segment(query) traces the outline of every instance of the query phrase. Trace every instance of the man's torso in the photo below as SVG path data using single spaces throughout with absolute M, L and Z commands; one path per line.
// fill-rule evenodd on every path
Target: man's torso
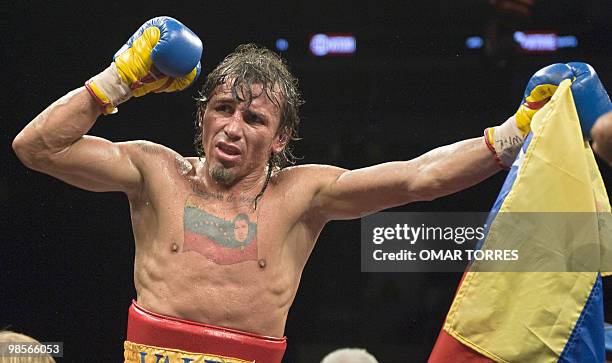
M 204 170 L 203 161 L 196 158 L 185 159 L 170 150 L 157 145 L 143 143 L 144 185 L 139 195 L 130 199 L 133 229 L 136 243 L 135 270 L 135 284 L 140 305 L 161 314 L 272 336 L 282 336 L 288 310 L 295 296 L 303 267 L 324 224 L 322 219 L 307 212 L 312 194 L 308 181 L 297 177 L 301 168 L 292 168 L 274 173 L 264 193 L 255 206 L 254 198 L 259 189 L 242 194 L 209 191 L 199 177 Z

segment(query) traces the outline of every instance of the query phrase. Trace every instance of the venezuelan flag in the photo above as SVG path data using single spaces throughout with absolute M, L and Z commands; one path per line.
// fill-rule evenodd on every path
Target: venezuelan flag
M 502 213 L 586 213 L 595 216 L 595 223 L 586 225 L 575 233 L 559 233 L 550 239 L 550 229 L 535 230 L 529 234 L 531 239 L 522 243 L 520 256 L 528 256 L 530 252 L 542 256 L 543 251 L 556 254 L 550 258 L 571 258 L 568 248 L 556 248 L 557 245 L 569 246 L 581 238 L 576 233 L 595 234 L 598 242 L 590 271 L 543 271 L 536 268 L 526 272 L 488 272 L 476 271 L 474 263 L 464 275 L 430 358 L 429 363 L 449 362 L 605 362 L 602 286 L 602 271 L 610 271 L 612 239 L 610 217 L 610 203 L 590 146 L 583 138 L 570 87 L 571 82 L 567 80 L 562 83 L 549 103 L 533 117 L 532 129 L 503 186 L 490 214 L 490 226 L 482 248 L 495 249 L 504 234 L 503 226 L 495 226 Z M 542 248 L 542 241 L 546 241 L 547 247 Z

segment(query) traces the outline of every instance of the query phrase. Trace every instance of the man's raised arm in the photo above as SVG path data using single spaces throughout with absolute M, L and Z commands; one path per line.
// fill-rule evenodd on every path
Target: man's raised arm
M 123 191 L 127 193 L 137 189 L 141 179 L 140 172 L 130 161 L 125 144 L 115 144 L 107 140 L 85 135 L 93 125 L 101 112 L 101 108 L 83 87 L 69 93 L 52 104 L 26 126 L 13 141 L 13 148 L 21 161 L 30 168 L 50 175 L 81 188 L 94 191 Z
M 524 138 L 530 130 L 531 118 L 553 95 L 561 81 L 568 79 L 574 81 L 571 86 L 583 130 L 587 134 L 585 126 L 593 123 L 594 94 L 600 94 L 602 87 L 592 67 L 583 63 L 554 64 L 537 72 L 530 80 L 524 94 L 524 99 L 516 114 L 499 126 L 486 129 L 484 137 L 466 140 L 438 148 L 412 160 L 400 162 L 392 162 L 352 171 L 340 169 L 322 169 L 321 185 L 313 200 L 313 208 L 327 219 L 344 219 L 357 218 L 384 209 L 420 200 L 430 200 L 459 191 L 478 183 L 492 175 L 502 168 L 507 168 L 511 165 L 522 145 Z
M 134 96 L 140 96 L 152 92 L 173 92 L 187 88 L 199 75 L 202 44 L 197 36 L 177 20 L 167 17 L 158 17 L 144 23 L 120 50 L 116 53 L 110 66 L 102 72 L 86 82 L 85 86 L 69 93 L 48 107 L 25 127 L 13 141 L 13 148 L 21 161 L 28 167 L 51 175 L 81 188 L 94 191 L 123 191 L 129 194 L 139 189 L 142 179 L 141 173 L 131 157 L 135 142 L 114 143 L 98 137 L 84 136 L 92 127 L 99 115 L 116 112 L 116 106 Z

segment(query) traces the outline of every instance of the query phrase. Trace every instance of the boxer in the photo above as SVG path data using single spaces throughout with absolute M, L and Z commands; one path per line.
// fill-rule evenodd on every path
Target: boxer
M 487 129 L 484 136 L 441 147 L 412 160 L 391 162 L 356 170 L 323 165 L 283 166 L 291 161 L 290 141 L 297 136 L 298 110 L 302 102 L 296 81 L 279 55 L 254 45 L 241 45 L 207 76 L 198 105 L 196 142 L 199 155 L 187 158 L 164 146 L 147 141 L 113 142 L 86 134 L 101 115 L 117 112 L 117 106 L 134 96 L 182 90 L 194 82 L 200 71 L 201 40 L 176 19 L 161 17 L 146 22 L 115 55 L 109 67 L 45 109 L 18 134 L 12 145 L 23 164 L 83 189 L 100 192 L 117 191 L 125 193 L 129 201 L 136 248 L 134 276 L 137 298 L 130 309 L 125 354 L 127 362 L 183 361 L 188 362 L 281 362 L 286 343 L 284 332 L 287 315 L 299 285 L 302 270 L 324 225 L 331 220 L 358 218 L 377 211 L 415 201 L 430 200 L 465 189 L 511 165 L 529 129 L 530 118 L 553 94 L 556 74 L 543 73 L 548 77 L 529 87 L 518 112 L 501 125 Z

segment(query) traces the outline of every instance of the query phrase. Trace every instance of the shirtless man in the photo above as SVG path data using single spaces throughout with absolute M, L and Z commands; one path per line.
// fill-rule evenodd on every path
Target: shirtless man
M 238 47 L 206 79 L 198 105 L 196 144 L 199 157 L 184 157 L 164 146 L 144 141 L 116 143 L 86 134 L 102 113 L 111 113 L 120 102 L 152 91 L 184 89 L 197 76 L 199 56 L 180 74 L 169 77 L 173 65 L 182 62 L 199 40 L 190 37 L 182 43 L 171 36 L 165 37 L 165 31 L 178 28 L 181 35 L 189 30 L 172 18 L 156 18 L 146 23 L 117 54 L 111 67 L 49 106 L 23 129 L 13 142 L 14 150 L 25 165 L 78 187 L 96 192 L 121 191 L 128 197 L 136 247 L 134 277 L 138 300 L 130 309 L 125 355 L 126 361 L 156 361 L 156 354 L 175 362 L 203 361 L 248 362 L 280 362 L 285 348 L 284 329 L 287 315 L 296 293 L 305 264 L 324 225 L 331 220 L 358 218 L 384 209 L 416 201 L 430 200 L 468 188 L 511 164 L 528 130 L 533 110 L 523 104 L 516 115 L 498 127 L 487 129 L 484 136 L 441 147 L 412 160 L 386 163 L 353 171 L 331 166 L 309 165 L 281 168 L 292 158 L 287 145 L 296 135 L 300 99 L 296 81 L 277 54 L 251 45 Z M 551 96 L 544 91 L 535 96 L 537 101 Z M 165 49 L 170 45 L 183 49 Z

